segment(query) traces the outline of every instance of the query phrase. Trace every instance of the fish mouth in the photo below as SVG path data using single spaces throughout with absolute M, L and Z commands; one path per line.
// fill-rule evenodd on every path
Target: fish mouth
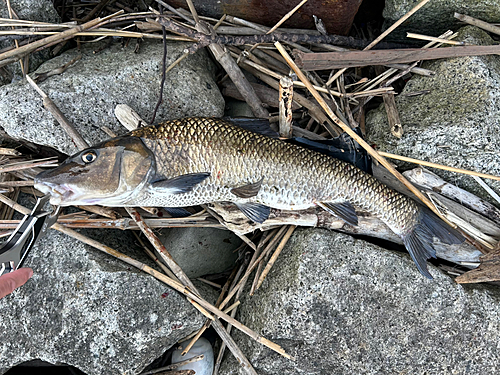
M 71 204 L 71 201 L 74 200 L 75 192 L 71 188 L 71 187 L 65 184 L 59 184 L 55 185 L 48 183 L 44 183 L 36 182 L 34 186 L 35 188 L 45 194 L 50 194 L 50 204 L 55 205 L 66 205 Z

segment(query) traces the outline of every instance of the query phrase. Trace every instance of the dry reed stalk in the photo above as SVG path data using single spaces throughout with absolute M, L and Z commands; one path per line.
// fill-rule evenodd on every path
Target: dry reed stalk
M 148 256 L 162 269 L 165 274 L 174 280 L 179 281 L 175 275 L 173 273 L 164 263 L 159 260 L 157 256 L 149 249 L 136 232 L 132 232 Z
M 457 41 L 445 39 L 443 38 L 435 37 L 419 34 L 407 32 L 407 37 L 410 38 L 428 41 L 430 41 L 443 44 L 448 44 L 458 46 L 471 45 L 462 41 Z
M 332 120 L 355 140 L 374 158 L 387 169 L 428 207 L 442 219 L 455 229 L 455 225 L 449 222 L 434 206 L 430 200 L 417 189 L 403 176 L 383 157 L 376 151 L 363 139 L 355 132 L 351 129 L 336 116 L 328 105 L 314 88 L 302 72 L 288 54 L 281 44 L 279 42 L 275 43 L 278 50 L 283 56 L 302 82 L 306 85 L 311 93 Z M 427 0 L 423 0 L 425 3 Z
M 185 365 L 199 361 L 203 359 L 204 359 L 204 355 L 202 354 L 180 362 L 163 367 L 152 370 L 145 372 L 143 372 L 139 375 L 151 375 L 156 374 L 159 372 L 170 370 L 173 370 Z
M 269 34 L 273 32 L 282 24 L 292 16 L 301 6 L 305 4 L 308 0 L 302 0 L 299 4 L 281 18 L 281 20 L 269 30 L 266 34 Z
M 109 208 L 100 206 L 74 206 L 83 210 L 109 218 L 114 220 L 120 218 L 121 216 L 115 211 Z
M 37 167 L 43 166 L 48 167 L 53 167 L 57 166 L 57 158 L 53 157 L 48 158 L 29 161 L 24 161 L 11 163 L 1 166 L 0 167 L 0 173 L 4 173 L 13 171 L 17 171 Z
M 14 149 L 9 148 L 5 148 L 1 147 L 0 150 L 0 155 L 18 156 L 19 156 L 23 155 L 18 151 Z
M 73 38 L 77 33 L 94 27 L 106 20 L 117 16 L 118 15 L 124 13 L 121 11 L 106 17 L 102 18 L 97 18 L 93 20 L 59 33 L 40 40 L 38 40 L 14 50 L 8 51 L 0 54 L 0 62 L 12 58 L 18 58 L 23 57 L 30 53 L 31 53 L 40 48 L 44 48 L 49 45 L 53 43 L 57 43 Z
M 232 297 L 240 290 L 244 287 L 250 275 L 255 268 L 262 260 L 266 255 L 269 250 L 270 250 L 283 234 L 287 226 L 283 226 L 278 232 L 273 240 L 267 246 L 258 257 L 254 254 L 256 258 L 253 262 L 249 264 L 249 266 L 244 275 L 234 288 L 231 289 L 226 297 L 221 304 L 221 308 L 228 304 Z
M 422 0 L 413 8 L 392 25 L 366 47 L 362 50 L 366 51 L 372 48 L 393 31 L 400 25 L 416 12 L 431 0 Z M 348 69 L 346 68 L 342 68 L 337 72 L 327 81 L 326 85 L 329 86 L 342 74 Z
M 403 161 L 430 167 L 443 170 L 469 175 L 485 178 L 496 180 L 500 180 L 500 176 L 498 176 L 477 172 L 464 169 L 447 166 L 435 163 L 407 157 L 393 154 L 381 151 L 378 151 L 378 154 L 384 157 Z
M 293 232 L 296 228 L 296 226 L 292 225 L 293 226 L 289 226 L 287 231 L 284 235 L 280 243 L 271 257 L 268 263 L 264 269 L 260 277 L 259 278 L 255 291 L 261 286 L 264 280 L 270 271 L 278 257 L 281 252 L 291 236 Z
M 50 98 L 40 88 L 27 74 L 26 79 L 31 86 L 38 92 L 43 99 L 43 104 L 46 109 L 50 112 L 63 128 L 66 132 L 76 144 L 77 148 L 81 150 L 89 147 L 89 145 L 83 138 L 76 129 L 69 121 Z

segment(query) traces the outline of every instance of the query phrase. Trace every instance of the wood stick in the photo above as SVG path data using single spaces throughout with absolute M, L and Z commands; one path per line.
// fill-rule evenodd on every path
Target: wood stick
M 455 18 L 461 21 L 480 28 L 492 33 L 499 35 L 500 35 L 500 27 L 491 24 L 475 18 L 455 12 L 454 15 Z
M 269 34 L 273 32 L 282 24 L 294 14 L 301 6 L 305 4 L 308 0 L 302 0 L 299 4 L 290 11 L 284 16 L 282 18 L 278 23 L 269 30 L 266 34 Z
M 42 96 L 43 100 L 43 104 L 46 109 L 50 112 L 59 123 L 62 127 L 75 143 L 78 149 L 81 150 L 89 147 L 89 145 L 64 115 L 57 107 L 55 104 L 41 89 L 27 74 L 26 79 L 31 86 Z
M 294 62 L 280 43 L 276 41 L 275 45 L 278 50 L 287 61 L 299 78 L 307 87 L 311 93 L 332 120 L 355 140 L 373 157 L 378 161 L 400 181 L 427 206 L 448 224 L 453 227 L 456 227 L 446 219 L 441 214 L 434 206 L 430 200 L 417 189 L 403 176 L 383 157 L 379 154 L 355 132 L 338 118 L 321 96 L 314 88 L 306 77 Z
M 362 51 L 336 52 L 310 53 L 296 52 L 297 59 L 297 65 L 307 71 L 314 70 L 320 70 L 377 65 L 384 65 L 394 63 L 406 63 L 424 60 L 429 60 L 470 56 L 478 56 L 500 54 L 500 45 L 492 45 L 490 46 L 461 46 L 438 49 L 405 49 Z
M 452 167 L 430 162 L 425 161 L 408 157 L 397 155 L 381 151 L 378 151 L 378 154 L 384 157 L 403 161 L 412 163 L 426 166 L 438 169 L 464 174 L 486 178 L 500 181 L 500 176 L 498 176 L 477 172 L 459 168 Z
M 285 76 L 280 79 L 279 86 L 279 133 L 281 137 L 286 138 L 292 138 L 292 118 L 293 86 L 293 82 L 291 78 Z
M 296 227 L 296 226 L 291 225 L 288 229 L 280 243 L 271 257 L 268 263 L 259 278 L 257 285 L 255 289 L 256 290 L 261 286 L 268 273 L 269 273 L 271 269 L 284 247 L 291 236 Z

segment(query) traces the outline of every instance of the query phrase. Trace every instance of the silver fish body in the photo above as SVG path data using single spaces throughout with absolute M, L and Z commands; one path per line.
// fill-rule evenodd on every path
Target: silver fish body
M 301 210 L 317 205 L 339 216 L 352 225 L 358 224 L 353 205 L 378 217 L 401 237 L 421 272 L 429 278 L 425 260 L 436 255 L 432 245 L 434 235 L 446 243 L 461 243 L 463 237 L 413 200 L 389 188 L 368 174 L 347 163 L 308 149 L 246 130 L 224 120 L 212 118 L 187 118 L 138 129 L 124 136 L 113 139 L 81 152 L 69 158 L 57 169 L 41 173 L 36 179 L 36 188 L 52 195 L 51 203 L 64 205 L 77 204 L 99 204 L 111 206 L 134 206 L 183 207 L 221 201 L 234 202 L 252 220 L 261 222 L 266 219 L 270 208 L 293 210 Z

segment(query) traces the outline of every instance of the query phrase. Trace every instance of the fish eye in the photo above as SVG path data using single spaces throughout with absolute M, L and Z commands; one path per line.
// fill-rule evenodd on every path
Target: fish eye
M 96 160 L 97 156 L 96 152 L 94 151 L 87 151 L 81 156 L 84 163 L 89 164 L 87 163 L 91 163 Z

